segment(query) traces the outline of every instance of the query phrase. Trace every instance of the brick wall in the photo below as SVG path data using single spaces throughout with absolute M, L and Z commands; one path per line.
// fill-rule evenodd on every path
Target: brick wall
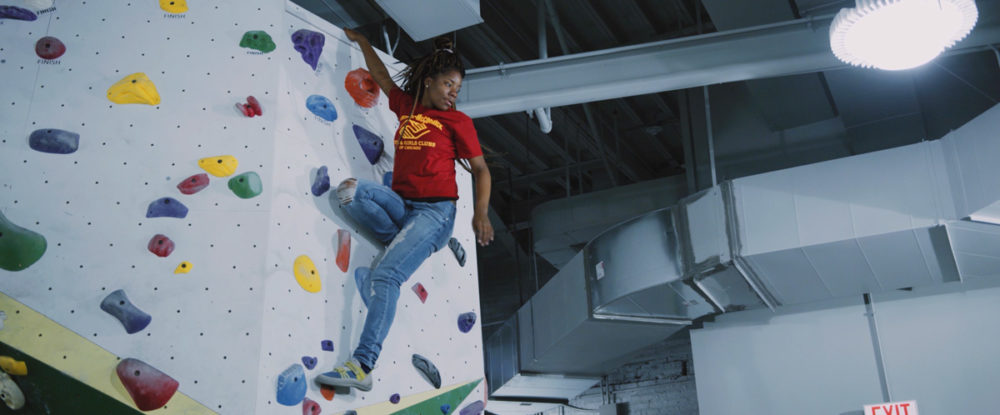
M 626 403 L 629 415 L 698 415 L 698 405 L 695 384 L 694 368 L 690 338 L 687 330 L 664 341 L 637 352 L 628 362 L 607 375 L 608 388 L 613 403 Z M 591 410 L 584 411 L 565 408 L 562 413 L 570 415 L 594 414 L 603 404 L 601 386 L 597 385 L 569 402 L 572 406 Z M 545 414 L 555 414 L 559 412 L 551 411 Z

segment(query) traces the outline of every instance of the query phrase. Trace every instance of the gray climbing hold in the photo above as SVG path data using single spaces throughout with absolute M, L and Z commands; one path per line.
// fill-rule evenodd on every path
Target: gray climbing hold
M 119 320 L 129 334 L 135 333 L 144 329 L 151 322 L 151 316 L 141 310 L 131 303 L 123 290 L 119 289 L 107 295 L 100 305 L 101 309 L 112 315 Z
M 78 150 L 80 136 L 76 133 L 58 129 L 48 128 L 46 129 L 38 129 L 31 133 L 29 137 L 29 146 L 34 150 L 47 153 L 60 154 L 70 154 Z
M 450 249 L 453 253 L 460 266 L 464 267 L 466 260 L 466 253 L 464 249 L 460 243 L 456 238 L 453 237 L 448 240 L 448 245 Z
M 412 364 L 434 387 L 439 389 L 441 386 L 441 377 L 439 372 L 435 365 L 426 358 L 418 354 L 412 354 Z

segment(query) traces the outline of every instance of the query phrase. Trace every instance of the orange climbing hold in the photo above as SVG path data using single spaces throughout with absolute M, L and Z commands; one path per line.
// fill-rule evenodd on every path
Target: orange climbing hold
M 363 68 L 359 68 L 349 72 L 345 80 L 345 88 L 356 103 L 361 107 L 370 108 L 376 105 L 376 102 L 379 95 L 379 87 L 369 72 Z
M 336 259 L 336 263 L 339 269 L 343 272 L 347 272 L 349 265 L 351 245 L 351 239 L 350 232 L 343 229 L 338 229 L 338 250 Z
M 320 390 L 321 394 L 326 400 L 331 401 L 335 396 L 335 390 L 333 387 L 325 385 L 320 385 Z
M 160 97 L 153 82 L 148 77 L 145 73 L 138 72 L 127 76 L 110 87 L 107 92 L 108 99 L 114 103 L 119 104 L 139 104 L 156 105 L 160 104 Z
M 307 255 L 300 255 L 295 260 L 293 266 L 293 270 L 296 280 L 302 288 L 308 292 L 313 293 L 319 292 L 321 289 L 321 281 L 320 276 L 312 260 Z

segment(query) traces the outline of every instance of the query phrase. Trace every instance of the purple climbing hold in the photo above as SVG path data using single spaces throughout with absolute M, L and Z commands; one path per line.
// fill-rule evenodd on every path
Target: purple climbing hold
M 327 351 L 334 351 L 334 345 L 332 341 L 333 340 L 324 340 L 322 341 L 321 342 L 321 346 L 322 350 Z
M 376 164 L 384 149 L 384 145 L 381 137 L 357 125 L 353 125 L 353 130 L 362 149 L 366 157 L 372 165 Z
M 392 171 L 389 171 L 384 174 L 382 179 L 383 185 L 384 185 L 391 188 L 392 185 L 393 173 Z
M 451 408 L 451 405 L 449 404 L 444 404 L 442 405 L 441 405 L 440 409 L 443 414 L 446 415 L 450 412 Z
M 31 133 L 29 137 L 29 146 L 34 150 L 47 153 L 60 154 L 69 154 L 74 152 L 78 149 L 80 136 L 76 133 L 58 129 L 49 128 L 45 129 L 38 129 Z
M 151 316 L 139 309 L 131 303 L 123 290 L 119 289 L 107 295 L 100 305 L 101 309 L 112 315 L 121 322 L 128 334 L 132 334 L 142 330 L 151 322 Z
M 37 19 L 37 15 L 32 11 L 22 8 L 14 6 L 0 6 L 0 19 L 11 19 L 29 21 L 34 21 Z
M 314 196 L 320 196 L 326 192 L 330 189 L 330 179 L 328 175 L 328 169 L 325 165 L 320 167 L 317 171 L 312 185 L 311 190 Z
M 149 205 L 146 216 L 148 218 L 162 217 L 185 218 L 188 212 L 188 208 L 175 199 L 168 197 L 164 197 L 153 202 Z
M 311 370 L 315 367 L 317 363 L 317 359 L 316 357 L 308 356 L 303 356 L 301 359 L 306 369 Z
M 177 187 L 181 193 L 188 195 L 196 193 L 202 190 L 208 186 L 210 182 L 209 176 L 205 173 L 192 175 L 177 185 Z
M 473 312 L 467 312 L 459 315 L 458 320 L 458 326 L 459 330 L 463 333 L 468 333 L 474 325 L 476 321 L 476 314 Z
M 393 404 L 398 404 L 400 401 L 400 395 L 397 393 L 395 393 L 391 395 L 389 401 Z
M 482 400 L 478 400 L 466 406 L 460 410 L 460 415 L 478 415 L 485 410 L 485 405 Z
M 300 53 L 304 61 L 315 71 L 325 42 L 325 36 L 321 33 L 304 29 L 300 29 L 292 34 L 292 41 L 294 45 L 294 49 Z

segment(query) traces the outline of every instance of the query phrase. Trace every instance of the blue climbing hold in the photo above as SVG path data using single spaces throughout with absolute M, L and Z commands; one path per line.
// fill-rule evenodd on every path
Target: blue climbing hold
M 146 216 L 148 218 L 162 217 L 185 218 L 188 212 L 188 208 L 175 199 L 168 197 L 164 197 L 153 202 L 149 205 Z
M 333 340 L 322 340 L 321 342 L 321 346 L 322 350 L 327 351 L 334 351 L 334 345 L 332 341 Z
M 393 404 L 397 404 L 399 403 L 401 398 L 399 394 L 397 393 L 395 393 L 391 395 L 389 401 Z
M 330 189 L 330 179 L 328 175 L 328 168 L 324 165 L 317 170 L 316 175 L 312 184 L 311 191 L 314 196 L 320 196 L 326 192 Z
M 101 309 L 110 314 L 120 321 L 129 335 L 142 330 L 151 322 L 151 316 L 139 309 L 131 303 L 123 290 L 119 289 L 106 296 L 100 305 Z
M 7 19 L 11 19 L 27 21 L 34 21 L 37 19 L 37 15 L 33 12 L 27 9 L 14 6 L 8 6 L 0 6 L 0 19 L 6 18 Z
M 466 253 L 460 242 L 455 238 L 453 237 L 449 239 L 448 244 L 449 248 L 453 253 L 460 266 L 464 267 L 466 260 Z
M 292 41 L 294 45 L 294 49 L 300 53 L 304 61 L 314 70 L 316 70 L 319 58 L 322 52 L 323 47 L 325 43 L 325 36 L 321 33 L 304 29 L 300 29 L 292 34 Z
M 307 368 L 305 369 L 311 370 L 315 367 L 317 363 L 317 359 L 316 357 L 308 356 L 304 356 L 300 359 L 302 359 L 303 365 Z
M 362 149 L 366 157 L 372 165 L 376 164 L 384 149 L 384 145 L 381 137 L 357 125 L 353 125 L 353 130 Z
M 466 406 L 460 410 L 460 415 L 478 415 L 485 410 L 485 405 L 482 400 L 478 400 Z
M 441 412 L 446 415 L 450 412 L 451 408 L 451 405 L 449 404 L 442 404 L 440 408 Z
M 459 315 L 458 320 L 458 326 L 459 330 L 463 333 L 468 333 L 474 325 L 476 321 L 476 314 L 473 312 L 467 312 Z
M 317 116 L 327 121 L 331 122 L 337 119 L 338 115 L 334 104 L 326 97 L 319 95 L 312 95 L 307 98 L 306 103 L 307 109 Z
M 48 129 L 38 129 L 31 133 L 29 137 L 29 146 L 34 150 L 47 153 L 60 154 L 69 154 L 75 152 L 79 146 L 79 134 L 73 132 L 57 129 L 50 128 Z
M 296 363 L 289 367 L 278 376 L 277 383 L 277 400 L 279 404 L 290 406 L 297 405 L 302 402 L 305 397 L 307 389 L 304 371 L 302 366 Z
M 382 181 L 384 185 L 391 188 L 392 185 L 393 173 L 392 171 L 387 171 L 383 176 Z
M 435 365 L 426 358 L 418 354 L 412 354 L 411 362 L 418 372 L 437 389 L 441 388 L 441 377 L 439 372 Z

